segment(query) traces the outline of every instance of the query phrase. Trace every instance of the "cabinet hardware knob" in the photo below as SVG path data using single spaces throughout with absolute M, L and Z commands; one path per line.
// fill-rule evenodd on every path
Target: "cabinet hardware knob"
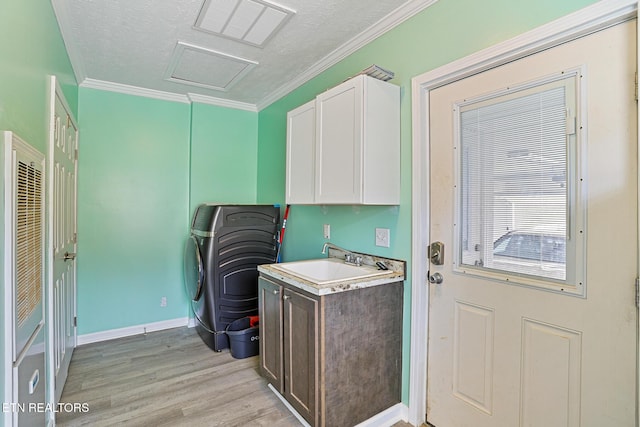
M 272 291 L 274 295 L 275 295 L 279 294 L 279 290 L 275 289 L 277 290 L 274 290 Z
M 283 298 L 283 300 L 287 300 L 291 297 L 288 295 L 284 295 Z

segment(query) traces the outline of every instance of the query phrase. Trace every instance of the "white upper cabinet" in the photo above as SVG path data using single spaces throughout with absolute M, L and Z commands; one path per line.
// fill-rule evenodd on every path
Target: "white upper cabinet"
M 307 103 L 287 113 L 287 137 L 286 160 L 286 204 L 313 204 L 315 197 L 315 123 L 316 119 L 315 112 L 315 100 Z
M 316 134 L 316 203 L 360 203 L 362 192 L 362 177 L 363 119 L 363 79 L 355 78 L 327 91 L 316 98 L 316 115 L 317 119 Z
M 359 75 L 317 96 L 315 100 L 288 113 L 287 162 L 287 203 L 314 204 L 356 204 L 399 205 L 400 193 L 400 87 L 363 75 Z M 311 110 L 315 110 L 314 133 L 309 132 Z M 313 188 L 309 186 L 310 174 L 313 178 Z

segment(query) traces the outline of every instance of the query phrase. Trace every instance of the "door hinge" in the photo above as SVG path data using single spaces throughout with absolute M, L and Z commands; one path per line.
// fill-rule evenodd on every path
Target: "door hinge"
M 77 161 L 78 159 L 78 149 L 75 149 L 75 159 L 73 160 Z
M 74 316 L 73 322 L 73 326 L 76 327 L 77 327 L 77 316 Z
M 76 244 L 77 244 L 77 233 L 73 233 L 73 243 Z
M 640 308 L 640 278 L 637 277 L 635 280 L 635 303 L 637 308 Z
M 638 73 L 636 70 L 635 75 L 635 81 L 634 88 L 635 86 L 634 92 L 635 100 L 637 103 L 638 99 Z

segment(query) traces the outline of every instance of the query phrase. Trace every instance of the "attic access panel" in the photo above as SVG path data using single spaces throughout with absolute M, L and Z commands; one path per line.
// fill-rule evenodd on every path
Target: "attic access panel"
M 194 25 L 195 29 L 240 41 L 254 46 L 263 47 L 283 25 L 297 12 L 284 6 L 264 0 L 205 0 Z
M 178 83 L 222 91 L 227 91 L 256 66 L 258 62 L 253 61 L 217 51 L 181 42 L 178 42 L 174 51 L 172 60 L 165 75 L 166 80 Z

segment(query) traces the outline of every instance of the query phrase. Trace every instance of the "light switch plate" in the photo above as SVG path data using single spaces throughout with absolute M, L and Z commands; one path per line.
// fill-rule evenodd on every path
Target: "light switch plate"
M 390 247 L 390 229 L 384 228 L 376 228 L 375 231 L 375 242 L 376 246 L 385 247 Z

